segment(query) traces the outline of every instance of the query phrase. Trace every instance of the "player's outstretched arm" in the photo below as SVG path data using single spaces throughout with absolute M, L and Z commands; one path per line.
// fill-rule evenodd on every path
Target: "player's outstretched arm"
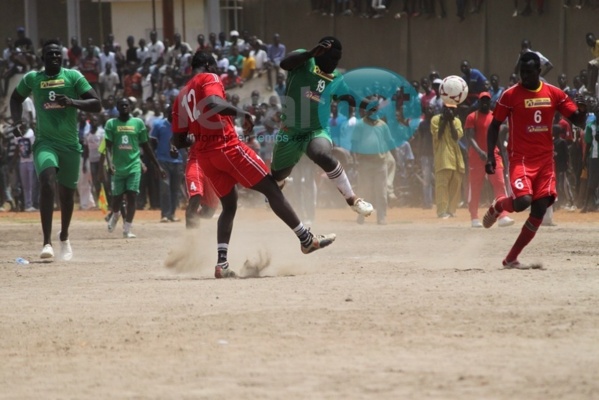
M 98 95 L 93 88 L 88 91 L 82 94 L 79 99 L 72 99 L 65 95 L 61 94 L 56 94 L 56 101 L 61 105 L 66 107 L 70 106 L 81 110 L 87 112 L 96 113 L 102 111 L 100 99 Z
M 567 118 L 570 122 L 580 128 L 585 129 L 587 116 L 587 105 L 583 97 L 581 96 L 575 99 L 578 109 L 573 113 L 569 116 Z

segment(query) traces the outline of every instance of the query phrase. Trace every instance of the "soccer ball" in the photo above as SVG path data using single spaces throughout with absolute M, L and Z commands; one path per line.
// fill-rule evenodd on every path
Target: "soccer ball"
M 466 82 L 461 77 L 454 75 L 450 75 L 452 76 L 445 77 L 440 85 L 439 89 L 439 93 L 441 98 L 446 105 L 458 105 L 462 103 L 466 98 L 468 94 L 468 86 Z

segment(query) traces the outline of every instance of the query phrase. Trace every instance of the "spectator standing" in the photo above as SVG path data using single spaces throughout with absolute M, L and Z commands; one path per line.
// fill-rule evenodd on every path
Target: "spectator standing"
M 79 69 L 82 74 L 87 81 L 92 87 L 96 93 L 100 93 L 99 82 L 99 75 L 102 70 L 100 66 L 101 64 L 99 58 L 94 55 L 94 48 L 91 44 L 87 46 L 87 51 L 84 57 L 80 60 Z
M 584 197 L 583 206 L 580 212 L 584 213 L 596 210 L 596 193 L 599 186 L 599 119 L 595 118 L 589 121 L 586 126 L 584 140 L 587 145 L 586 158 L 587 175 L 588 175 L 586 188 Z
M 386 225 L 387 201 L 387 164 L 386 157 L 389 150 L 396 147 L 387 124 L 378 117 L 377 110 L 373 108 L 367 112 L 360 109 L 361 119 L 356 123 L 352 137 L 352 151 L 357 166 L 360 189 L 367 196 L 373 199 L 373 203 L 379 225 Z M 358 224 L 363 224 L 365 220 L 364 214 L 356 216 Z
M 92 186 L 94 190 L 94 199 L 97 205 L 98 196 L 100 192 L 101 186 L 104 182 L 100 179 L 103 177 L 99 170 L 103 168 L 103 166 L 100 162 L 101 154 L 99 150 L 101 142 L 104 140 L 105 134 L 104 128 L 100 124 L 99 118 L 98 114 L 91 114 L 89 120 L 90 129 L 88 134 L 84 137 L 84 152 L 83 165 L 89 166 L 89 170 L 91 177 Z
M 138 53 L 138 49 L 136 45 L 135 44 L 135 40 L 133 36 L 128 36 L 126 40 L 127 45 L 127 49 L 125 54 L 126 62 L 127 64 L 131 62 L 139 63 Z
M 496 169 L 497 173 L 492 175 L 486 175 L 484 166 L 487 160 L 487 134 L 488 128 L 493 118 L 490 108 L 491 104 L 491 95 L 487 92 L 482 92 L 479 96 L 479 109 L 469 114 L 466 119 L 465 126 L 466 136 L 470 145 L 468 156 L 469 180 L 469 198 L 468 204 L 471 220 L 471 226 L 474 228 L 482 228 L 483 226 L 479 218 L 478 212 L 480 197 L 483 188 L 485 177 L 487 177 L 492 186 L 495 196 L 493 197 L 506 196 L 506 192 L 503 171 L 503 163 L 498 147 L 494 154 L 496 162 Z M 499 217 L 498 225 L 501 227 L 506 227 L 514 224 L 514 220 L 507 216 L 507 212 L 503 212 Z
M 441 114 L 434 116 L 431 120 L 431 131 L 433 144 L 435 176 L 435 189 L 437 212 L 438 217 L 445 219 L 455 216 L 460 197 L 460 190 L 463 177 L 465 170 L 465 165 L 458 141 L 463 135 L 463 131 L 461 122 L 456 114 L 456 106 L 452 105 L 445 105 Z
M 117 90 L 120 83 L 119 75 L 112 68 L 112 64 L 106 62 L 104 71 L 99 74 L 98 80 L 101 97 L 101 99 L 105 102 L 110 96 L 115 97 L 117 94 Z
M 433 188 L 432 184 L 434 179 L 433 171 L 434 161 L 433 145 L 431 127 L 431 120 L 434 115 L 434 109 L 432 104 L 428 104 L 423 110 L 424 116 L 418 127 L 416 139 L 418 152 L 417 152 L 421 168 L 423 196 L 423 203 L 422 207 L 425 209 L 432 209 L 433 203 Z
M 588 90 L 591 95 L 596 95 L 597 91 L 597 84 L 599 72 L 599 42 L 593 33 L 588 33 L 586 36 L 586 44 L 590 47 L 591 53 L 593 58 L 589 61 L 588 66 L 588 84 L 589 82 Z
M 493 110 L 497 101 L 499 98 L 503 93 L 505 89 L 504 87 L 499 85 L 499 76 L 496 74 L 492 74 L 490 78 L 490 85 L 489 92 L 491 96 L 491 110 Z
M 83 49 L 79 45 L 77 37 L 72 37 L 70 41 L 71 46 L 68 50 L 67 54 L 68 60 L 68 64 L 69 68 L 78 68 L 83 52 Z
M 286 55 L 286 49 L 285 45 L 281 43 L 279 34 L 275 33 L 273 36 L 273 43 L 267 47 L 267 55 L 268 59 L 267 66 L 267 78 L 269 90 L 272 90 L 273 85 L 272 75 L 274 71 L 275 77 L 276 77 L 280 70 L 280 63 Z
M 172 108 L 169 104 L 165 110 L 165 117 L 159 118 L 155 120 L 152 128 L 151 135 L 152 140 L 156 142 L 156 157 L 161 167 L 166 173 L 166 177 L 160 180 L 159 188 L 160 194 L 161 222 L 178 222 L 179 220 L 175 214 L 179 204 L 179 197 L 183 176 L 181 155 L 176 148 L 172 149 L 171 140 L 173 134 L 172 129 Z
M 521 55 L 527 52 L 531 52 L 536 53 L 539 57 L 541 61 L 542 71 L 540 76 L 543 77 L 553 68 L 553 64 L 549 60 L 549 59 L 544 56 L 539 52 L 532 49 L 531 42 L 527 39 L 523 39 L 521 43 L 521 50 L 517 61 L 514 69 L 514 73 L 519 73 L 519 61 Z

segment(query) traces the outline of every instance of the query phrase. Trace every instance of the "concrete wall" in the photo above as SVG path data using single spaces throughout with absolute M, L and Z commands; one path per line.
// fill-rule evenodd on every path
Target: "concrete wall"
M 120 0 L 122 1 L 112 3 L 112 26 L 116 41 L 125 44 L 127 35 L 134 35 L 136 42 L 143 36 L 148 41 L 153 22 L 152 15 L 152 4 L 150 0 L 146 1 L 132 1 Z M 181 33 L 183 40 L 188 42 L 194 49 L 197 45 L 196 38 L 199 33 L 205 33 L 204 20 L 204 0 L 174 0 L 174 18 L 175 32 Z M 158 0 L 156 2 L 156 29 L 160 40 L 164 40 L 162 32 L 163 23 L 162 2 Z M 182 12 L 183 4 L 185 7 L 185 13 Z M 171 42 L 173 38 L 169 38 Z
M 310 0 L 246 0 L 244 6 L 244 27 L 270 43 L 273 33 L 279 33 L 288 49 L 313 46 L 320 37 L 331 34 L 337 36 L 344 45 L 344 56 L 340 66 L 349 69 L 361 66 L 378 66 L 391 69 L 410 79 L 418 79 L 434 68 L 443 75 L 460 74 L 459 66 L 463 59 L 468 59 L 473 67 L 481 69 L 487 76 L 493 73 L 498 73 L 502 82 L 506 82 L 515 64 L 522 39 L 527 38 L 532 42 L 533 47 L 549 58 L 554 65 L 554 70 L 547 75 L 549 82 L 555 82 L 559 73 L 566 72 L 570 78 L 584 68 L 591 56 L 585 41 L 585 33 L 592 32 L 599 36 L 599 9 L 563 9 L 561 1 L 546 2 L 545 14 L 526 17 L 512 17 L 513 2 L 506 0 L 486 0 L 479 14 L 467 14 L 465 20 L 460 23 L 456 15 L 455 1 L 447 1 L 448 15 L 445 19 L 423 17 L 394 19 L 394 15 L 403 2 L 393 1 L 389 12 L 384 18 L 376 19 L 337 16 L 332 17 L 310 14 Z

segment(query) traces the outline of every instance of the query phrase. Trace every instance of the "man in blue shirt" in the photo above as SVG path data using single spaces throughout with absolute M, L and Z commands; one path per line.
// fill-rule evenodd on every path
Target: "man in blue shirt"
M 172 106 L 168 105 L 164 113 L 165 117 L 155 119 L 151 133 L 151 137 L 156 146 L 156 156 L 161 166 L 167 174 L 166 179 L 160 180 L 160 194 L 161 222 L 176 222 L 180 220 L 174 216 L 178 206 L 183 176 L 183 166 L 182 157 L 176 149 L 172 150 L 171 140 L 172 134 Z

